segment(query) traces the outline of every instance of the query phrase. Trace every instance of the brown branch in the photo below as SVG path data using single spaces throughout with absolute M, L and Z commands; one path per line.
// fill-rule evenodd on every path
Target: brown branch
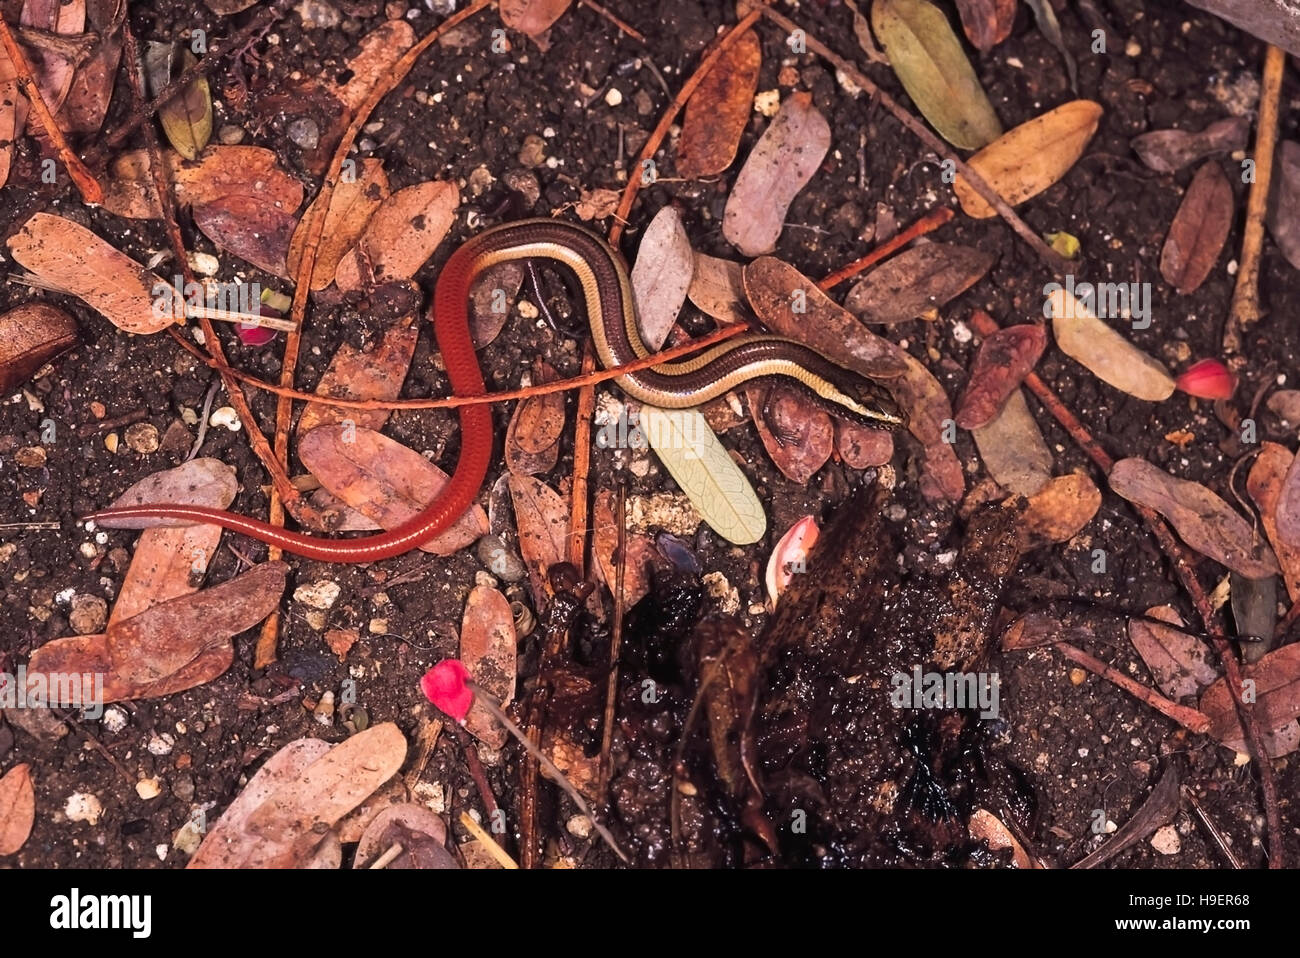
M 1055 642 L 1054 647 L 1064 656 L 1109 681 L 1196 734 L 1205 734 L 1211 725 L 1209 717 L 1195 709 L 1179 705 L 1139 682 L 1127 676 L 1083 650 L 1067 642 Z
M 1148 507 L 1132 504 L 1155 537 L 1164 554 L 1168 557 L 1181 584 L 1190 597 L 1223 667 L 1226 682 L 1245 733 L 1247 745 L 1259 775 L 1266 819 L 1269 830 L 1269 868 L 1285 868 L 1285 848 L 1278 804 L 1276 780 L 1254 711 L 1254 704 L 1245 702 L 1242 697 L 1243 685 L 1240 667 L 1231 645 L 1218 627 L 1213 606 L 1195 571 L 1193 556 L 1174 535 L 1163 519 Z M 1096 441 L 1084 425 L 1037 375 L 1031 372 L 1024 380 L 1024 385 L 1030 389 L 1104 474 L 1110 474 L 1115 462 Z M 976 309 L 971 315 L 971 326 L 982 336 L 990 335 L 999 328 L 989 315 Z
M 646 37 L 594 0 L 579 0 L 582 4 L 613 23 L 619 30 L 641 43 L 646 43 Z

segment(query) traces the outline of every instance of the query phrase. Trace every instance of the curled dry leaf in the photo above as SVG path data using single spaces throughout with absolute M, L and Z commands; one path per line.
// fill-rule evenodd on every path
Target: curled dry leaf
M 644 404 L 641 414 L 641 426 L 650 447 L 705 521 L 723 538 L 738 546 L 758 541 L 766 530 L 766 516 L 750 483 L 696 409 L 666 410 Z
M 1010 205 L 1014 206 L 1036 195 L 1059 181 L 1077 161 L 1095 132 L 1103 112 L 1100 104 L 1086 100 L 1074 100 L 1014 128 L 970 158 L 968 164 Z M 953 188 L 964 211 L 975 219 L 990 218 L 997 212 L 957 174 Z
M 1178 534 L 1191 548 L 1248 578 L 1260 578 L 1277 574 L 1279 570 L 1271 550 L 1264 543 L 1256 543 L 1252 526 L 1219 497 L 1201 484 L 1176 478 L 1143 459 L 1127 458 L 1116 463 L 1110 474 L 1111 488 L 1123 498 L 1153 510 L 1168 520 Z
M 924 445 L 922 489 L 927 498 L 960 501 L 964 488 L 964 475 L 951 443 L 943 442 L 944 422 L 952 418 L 951 406 L 940 385 L 924 365 L 898 346 L 867 330 L 853 315 L 833 301 L 810 280 L 789 265 L 772 257 L 761 257 L 744 268 L 743 277 L 746 294 L 762 322 L 777 333 L 800 340 L 849 369 L 885 385 L 907 414 L 909 431 Z M 791 308 L 794 291 L 802 291 L 806 312 L 796 315 Z
M 78 341 L 77 323 L 66 312 L 48 304 L 32 300 L 0 315 L 0 395 L 8 396 L 47 363 L 76 345 Z
M 246 843 L 247 856 L 237 863 L 241 867 L 300 867 L 313 857 L 324 833 L 395 775 L 406 759 L 407 742 L 395 724 L 387 721 L 362 731 L 326 752 L 293 777 L 287 778 L 261 803 L 247 815 L 241 834 L 233 840 L 237 846 Z M 227 868 L 236 863 L 226 860 Z
M 1051 479 L 1035 494 L 1029 497 L 1027 508 L 1021 519 L 1021 534 L 1022 552 L 1049 544 L 1068 541 L 1078 534 L 1096 514 L 1101 504 L 1101 493 L 1089 477 L 1078 472 Z
M 813 106 L 811 93 L 794 92 L 783 102 L 780 110 L 751 152 L 738 176 L 724 211 L 723 232 L 726 239 L 746 256 L 756 256 L 773 251 L 781 233 L 790 204 L 816 172 L 829 149 L 831 138 L 830 128 L 824 116 Z
M 500 0 L 500 15 L 503 23 L 511 29 L 517 30 L 535 39 L 549 29 L 566 11 L 573 0 Z
M 132 617 L 110 625 L 107 633 L 56 639 L 35 650 L 27 666 L 28 676 L 43 674 L 50 683 L 55 683 L 54 673 L 102 676 L 101 705 L 128 699 L 162 697 L 211 681 L 228 669 L 234 658 L 233 636 L 257 624 L 278 607 L 289 569 L 283 562 L 267 562 L 221 585 L 159 603 Z
M 639 246 L 636 260 L 631 270 L 630 279 L 639 330 L 646 345 L 652 352 L 660 349 L 674 325 L 686 299 L 694 268 L 694 255 L 679 212 L 671 206 L 665 206 L 657 213 L 647 228 Z
M 298 224 L 296 216 L 277 207 L 274 202 L 260 195 L 232 193 L 201 205 L 195 205 L 192 212 L 195 224 L 218 248 L 230 253 L 267 272 L 285 279 L 289 278 L 286 263 L 290 243 Z
M 748 31 L 727 49 L 704 77 L 687 104 L 677 151 L 676 170 L 678 176 L 688 180 L 720 173 L 732 164 L 751 113 L 761 65 L 761 47 L 756 32 Z
M 85 28 L 86 12 L 86 0 L 70 0 L 63 2 L 56 0 L 24 0 L 18 20 L 22 26 L 43 30 L 54 34 L 73 35 L 82 33 Z M 74 74 L 74 64 L 57 52 L 37 46 L 28 46 L 26 53 L 38 90 L 52 113 L 57 113 L 69 94 Z
M 559 444 L 566 422 L 566 393 L 554 392 L 531 397 L 520 402 L 513 413 L 505 440 L 505 455 L 507 467 L 515 474 L 532 475 L 548 472 L 557 464 L 559 453 Z M 553 367 L 539 359 L 533 365 L 533 384 L 542 384 L 555 381 L 560 377 Z
M 115 86 L 114 82 L 123 47 L 123 38 L 121 30 L 112 30 L 114 16 L 123 0 L 87 0 L 86 11 L 89 29 L 100 34 L 100 38 L 88 59 L 76 69 L 67 98 L 54 117 L 62 130 L 74 133 L 94 133 L 101 129 Z
M 519 535 L 520 553 L 528 570 L 528 581 L 535 608 L 545 608 L 549 602 L 550 592 L 547 580 L 547 571 L 551 565 L 565 561 L 569 514 L 567 501 L 552 489 L 534 477 L 511 475 L 507 482 Z
M 1138 348 L 1095 316 L 1088 308 L 1065 289 L 1058 288 L 1049 296 L 1048 307 L 1051 314 L 1056 342 L 1061 351 L 1083 365 L 1104 382 L 1139 399 L 1158 402 L 1168 398 L 1175 390 L 1175 382 L 1160 362 Z
M 965 35 L 977 49 L 986 52 L 1005 40 L 1009 35 L 1015 20 L 1017 0 L 955 0 Z
M 278 166 L 276 153 L 260 147 L 215 145 L 206 148 L 195 163 L 188 163 L 170 150 L 164 154 L 177 203 L 182 206 L 201 206 L 233 194 L 257 197 L 284 213 L 292 213 L 301 205 L 304 193 L 302 183 Z M 160 218 L 162 214 L 153 182 L 148 151 L 138 150 L 121 154 L 111 165 L 104 205 L 108 211 L 122 217 L 138 219 Z
M 388 78 L 396 61 L 416 42 L 415 30 L 403 18 L 386 21 L 359 40 L 360 52 L 347 61 L 347 71 L 340 72 L 350 78 L 345 83 L 334 88 L 334 94 L 350 114 L 355 114 L 379 82 Z
M 367 826 L 359 841 L 353 864 L 354 869 L 368 868 L 395 845 L 401 845 L 401 852 L 384 867 L 388 869 L 457 869 L 461 866 L 446 849 L 446 827 L 441 818 L 421 805 L 405 803 L 384 809 Z
M 1030 411 L 1022 390 L 1017 389 L 1009 398 L 998 415 L 983 426 L 971 431 L 982 460 L 990 475 L 999 485 L 1011 492 L 1028 497 L 1040 493 L 1051 477 L 1052 455 Z
M 849 469 L 859 470 L 887 464 L 892 459 L 894 451 L 893 437 L 891 432 L 837 419 L 834 423 L 836 451 Z
M 517 298 L 524 279 L 525 271 L 523 264 L 517 261 L 498 263 L 486 269 L 472 284 L 469 299 L 469 315 L 471 326 L 471 334 L 475 348 L 480 349 L 492 342 L 504 327 Z
M 1286 140 L 1279 144 L 1266 222 L 1270 232 L 1279 249 L 1293 268 L 1300 269 L 1300 142 Z
M 1222 250 L 1231 227 L 1234 211 L 1232 187 L 1217 161 L 1209 161 L 1199 169 L 1191 182 L 1171 225 L 1161 254 L 1160 269 L 1162 277 L 1182 295 L 1193 293 L 1207 278 Z
M 502 593 L 488 586 L 476 586 L 469 594 L 462 620 L 459 658 L 477 684 L 491 695 L 504 707 L 513 700 L 516 680 L 516 632 L 510 603 Z M 482 705 L 475 701 L 466 717 L 466 728 L 474 736 L 496 750 L 506 743 L 507 732 Z
M 362 159 L 360 171 L 349 179 L 341 180 L 334 188 L 317 249 L 311 284 L 313 290 L 323 289 L 333 282 L 338 264 L 347 250 L 359 241 L 374 213 L 390 194 L 388 177 L 379 158 Z M 290 276 L 296 278 L 311 221 L 304 218 L 295 230 L 287 258 L 287 269 Z
M 802 518 L 792 525 L 780 538 L 770 557 L 766 568 L 765 583 L 769 600 L 769 608 L 774 608 L 780 595 L 790 582 L 792 575 L 806 571 L 806 561 L 820 534 L 815 517 L 810 515 Z
M 1242 679 L 1253 681 L 1256 698 L 1252 710 L 1253 717 L 1259 723 L 1266 753 L 1275 758 L 1288 754 L 1300 746 L 1300 670 L 1300 643 L 1293 643 L 1265 655 L 1259 662 L 1242 668 Z M 1210 735 L 1222 744 L 1239 752 L 1246 751 L 1245 738 L 1226 679 L 1218 679 L 1202 696 L 1199 707 L 1211 720 Z
M 156 472 L 136 482 L 110 503 L 111 508 L 157 503 L 186 504 L 218 509 L 228 508 L 239 488 L 234 468 L 216 459 L 201 457 L 182 464 L 172 469 Z M 107 519 L 97 520 L 97 525 L 107 528 L 145 528 L 194 525 L 190 521 L 168 519 Z
M 186 159 L 195 160 L 211 138 L 213 122 L 213 107 L 207 79 L 201 76 L 196 78 L 177 94 L 159 107 L 158 115 L 168 141 Z M 197 58 L 186 48 L 179 48 L 171 42 L 150 42 L 145 45 L 144 58 L 145 75 L 152 95 L 156 97 L 171 81 L 195 64 Z
M 1131 145 L 1143 163 L 1149 168 L 1160 173 L 1173 173 L 1203 158 L 1218 153 L 1229 153 L 1245 149 L 1251 123 L 1246 115 L 1218 120 L 1196 133 L 1180 130 L 1163 130 L 1146 133 L 1133 138 Z
M 35 818 L 35 797 L 28 764 L 22 763 L 14 766 L 0 778 L 0 857 L 15 854 L 22 848 L 30 834 Z
M 411 279 L 429 257 L 451 227 L 460 199 L 455 183 L 430 181 L 400 190 L 383 201 L 371 218 L 357 244 L 344 255 L 336 269 L 335 280 L 340 290 L 350 291 L 378 283 Z
M 1284 484 L 1290 476 L 1294 457 L 1290 451 L 1276 443 L 1266 441 L 1261 443 L 1260 451 L 1247 477 L 1246 488 L 1258 509 L 1264 530 L 1277 558 L 1288 594 L 1292 602 L 1300 601 L 1300 540 L 1295 529 L 1288 529 L 1289 537 L 1282 535 L 1277 524 L 1277 506 L 1282 494 Z
M 416 515 L 435 499 L 449 480 L 448 475 L 417 452 L 375 431 L 344 425 L 321 425 L 299 438 L 298 451 L 303 464 L 332 495 L 386 529 L 396 528 Z M 449 527 L 419 546 L 421 550 L 437 555 L 448 555 L 472 543 L 487 531 L 486 515 L 478 505 L 473 505 Z
M 162 279 L 114 248 L 89 230 L 71 220 L 45 213 L 36 213 L 7 242 L 15 260 L 39 278 L 78 297 L 118 327 L 128 332 L 142 334 L 156 333 L 172 324 L 174 318 L 163 310 L 155 310 L 156 288 L 171 288 Z
M 961 149 L 980 149 L 1002 135 L 1001 124 L 944 12 L 927 0 L 874 0 L 871 10 L 872 27 L 901 83 L 922 114 L 946 140 Z
M 696 307 L 717 321 L 724 323 L 743 323 L 747 321 L 747 308 L 743 286 L 743 266 L 739 263 L 697 252 L 691 281 L 686 294 Z
M 1128 623 L 1129 638 L 1149 669 L 1158 686 L 1165 695 L 1174 700 L 1197 694 L 1216 680 L 1217 672 L 1210 664 L 1210 648 L 1200 639 L 1181 630 L 1183 623 L 1176 610 L 1169 606 L 1157 606 L 1146 610 L 1147 619 L 1131 618 Z M 1148 620 L 1153 618 L 1169 623 L 1164 625 Z
M 969 380 L 956 408 L 955 423 L 963 429 L 973 429 L 986 424 L 994 418 L 1042 356 L 1047 340 L 1045 329 L 1039 324 L 1021 324 L 1001 328 L 984 339 L 973 363 Z
M 887 324 L 909 321 L 948 302 L 978 282 L 992 266 L 995 256 L 990 252 L 959 244 L 943 243 L 924 243 L 904 251 L 873 270 L 852 288 L 845 301 L 845 307 L 865 322 Z
M 745 394 L 752 419 L 768 455 L 784 475 L 802 486 L 827 462 L 833 449 L 834 430 L 831 416 L 817 405 L 803 392 L 783 384 L 747 387 Z

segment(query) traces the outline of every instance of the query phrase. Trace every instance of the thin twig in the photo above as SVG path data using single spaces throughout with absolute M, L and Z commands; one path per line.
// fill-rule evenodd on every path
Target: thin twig
M 818 283 L 818 288 L 826 292 L 842 282 L 869 268 L 914 240 L 931 232 L 950 221 L 955 214 L 950 207 L 940 207 L 913 223 L 908 229 L 876 247 L 867 255 L 851 263 L 829 275 Z
M 605 8 L 593 0 L 580 0 L 581 3 L 607 19 L 623 32 L 639 42 L 646 43 L 646 37 Z
M 606 796 L 612 771 L 612 741 L 616 715 L 616 704 L 619 673 L 618 665 L 620 653 L 625 609 L 625 576 L 627 559 L 626 536 L 627 530 L 626 507 L 626 483 L 619 481 L 615 511 L 618 524 L 618 540 L 614 589 L 614 616 L 611 633 L 610 656 L 610 672 L 608 680 L 604 716 L 602 743 L 599 766 L 599 786 L 597 794 Z

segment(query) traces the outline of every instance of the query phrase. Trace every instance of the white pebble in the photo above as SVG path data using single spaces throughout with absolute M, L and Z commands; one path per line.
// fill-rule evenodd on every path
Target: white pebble
M 103 813 L 102 803 L 93 794 L 78 792 L 71 795 L 67 800 L 64 811 L 68 819 L 72 821 L 85 822 L 92 825 L 96 825 Z

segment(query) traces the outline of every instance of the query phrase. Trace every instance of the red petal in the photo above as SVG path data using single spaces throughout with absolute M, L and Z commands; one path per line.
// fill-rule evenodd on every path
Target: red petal
M 463 722 L 473 701 L 474 693 L 467 683 L 471 677 L 468 669 L 457 659 L 445 659 L 430 669 L 421 679 L 422 690 L 431 703 L 458 722 Z
M 1194 364 L 1182 373 L 1176 380 L 1177 388 L 1195 397 L 1214 400 L 1230 398 L 1236 389 L 1236 377 L 1223 363 L 1215 359 L 1204 359 Z

